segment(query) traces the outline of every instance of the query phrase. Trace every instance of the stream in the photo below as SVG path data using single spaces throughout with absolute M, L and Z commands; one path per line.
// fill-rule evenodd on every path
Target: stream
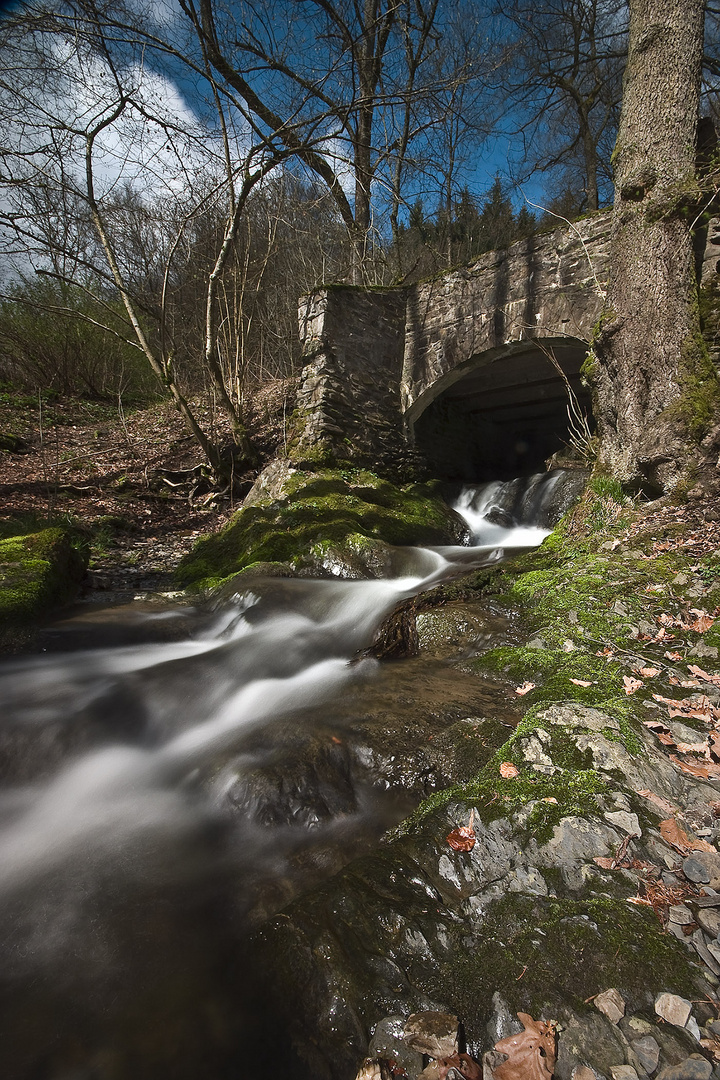
M 68 621 L 48 638 L 52 651 L 0 663 L 0 950 L 0 1075 L 6 1080 L 174 1080 L 274 1075 L 258 1069 L 257 1043 L 267 1019 L 259 1018 L 242 945 L 249 932 L 296 895 L 362 853 L 441 781 L 431 770 L 413 773 L 402 751 L 420 736 L 426 741 L 457 717 L 504 712 L 497 692 L 450 663 L 449 652 L 391 664 L 357 657 L 396 604 L 456 576 L 540 543 L 549 529 L 539 524 L 557 480 L 555 475 L 463 491 L 456 505 L 472 536 L 468 547 L 394 548 L 392 577 L 380 580 L 244 578 L 209 609 L 167 604 L 93 610 Z M 477 647 L 486 647 L 500 628 L 488 614 Z

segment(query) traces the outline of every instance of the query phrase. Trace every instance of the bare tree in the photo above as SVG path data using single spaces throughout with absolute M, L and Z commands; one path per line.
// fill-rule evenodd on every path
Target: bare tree
M 168 104 L 174 93 L 172 80 L 145 66 L 148 34 L 119 19 L 116 7 L 111 19 L 91 0 L 53 10 L 38 6 L 22 11 L 3 24 L 5 139 L 0 174 L 4 197 L 0 217 L 6 250 L 43 273 L 99 295 L 102 290 L 113 289 L 125 308 L 124 335 L 141 353 L 174 403 L 219 478 L 226 468 L 219 451 L 198 422 L 176 377 L 176 352 L 169 302 L 176 263 L 191 224 L 209 207 L 221 207 L 222 231 L 204 282 L 204 330 L 201 360 L 213 381 L 216 394 L 231 423 L 234 439 L 246 461 L 253 456 L 237 400 L 228 391 L 219 354 L 219 296 L 223 278 L 232 262 L 240 225 L 251 192 L 288 157 L 288 149 L 266 132 L 258 135 L 238 104 L 219 95 L 203 55 L 204 38 L 195 39 L 195 52 L 181 53 L 176 45 L 165 44 L 164 52 L 203 81 L 207 91 L 205 118 L 178 101 Z M 116 319 L 104 329 L 118 334 Z
M 504 58 L 499 85 L 506 112 L 503 126 L 519 144 L 519 165 L 522 172 L 557 170 L 579 173 L 583 193 L 581 209 L 598 210 L 603 189 L 608 192 L 611 173 L 610 158 L 619 114 L 622 74 L 626 60 L 627 0 L 540 0 L 536 3 L 525 0 L 511 0 L 497 9 L 497 46 Z

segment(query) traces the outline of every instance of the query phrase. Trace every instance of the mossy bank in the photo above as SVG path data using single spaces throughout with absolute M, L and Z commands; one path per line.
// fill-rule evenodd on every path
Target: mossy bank
M 84 575 L 88 559 L 87 546 L 77 531 L 65 526 L 52 526 L 25 533 L 21 524 L 6 521 L 1 523 L 0 540 L 0 650 L 13 652 L 31 645 L 38 625 L 48 614 L 74 598 Z
M 201 539 L 178 568 L 177 577 L 181 585 L 194 589 L 206 589 L 249 567 L 283 564 L 289 571 L 332 572 L 342 565 L 360 576 L 372 575 L 373 563 L 383 572 L 383 545 L 428 545 L 460 542 L 465 530 L 461 519 L 444 503 L 433 485 L 417 484 L 397 485 L 367 470 L 325 470 L 317 472 L 299 471 L 279 462 L 258 483 L 243 507 L 220 533 Z

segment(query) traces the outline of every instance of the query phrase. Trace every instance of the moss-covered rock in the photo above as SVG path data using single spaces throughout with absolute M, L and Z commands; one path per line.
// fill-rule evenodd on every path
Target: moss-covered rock
M 10 536 L 0 540 L 0 648 L 11 650 L 24 646 L 32 639 L 32 626 L 54 609 L 71 600 L 77 591 L 87 564 L 87 552 L 84 544 L 73 531 L 63 527 L 49 527 L 33 533 Z
M 220 533 L 200 540 L 178 569 L 178 581 L 189 588 L 208 588 L 256 562 L 284 563 L 294 568 L 352 576 L 378 576 L 387 569 L 388 558 L 382 544 L 397 545 L 459 543 L 465 532 L 464 522 L 440 499 L 431 486 L 413 484 L 400 487 L 366 470 L 329 471 L 309 473 L 288 468 L 269 484 L 259 480 L 260 497 L 252 493 L 246 504 Z

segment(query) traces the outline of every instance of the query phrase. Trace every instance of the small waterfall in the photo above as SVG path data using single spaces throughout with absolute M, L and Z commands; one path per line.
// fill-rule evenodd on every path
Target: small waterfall
M 508 542 L 507 530 L 513 535 L 518 528 L 527 528 L 528 546 L 535 546 L 553 528 L 578 497 L 587 479 L 588 470 L 557 469 L 547 473 L 540 473 L 507 481 L 495 481 L 478 486 L 465 486 L 454 507 L 467 522 L 473 537 L 473 543 L 502 542 L 502 534 L 492 531 L 500 526 L 505 532 L 505 542 Z

